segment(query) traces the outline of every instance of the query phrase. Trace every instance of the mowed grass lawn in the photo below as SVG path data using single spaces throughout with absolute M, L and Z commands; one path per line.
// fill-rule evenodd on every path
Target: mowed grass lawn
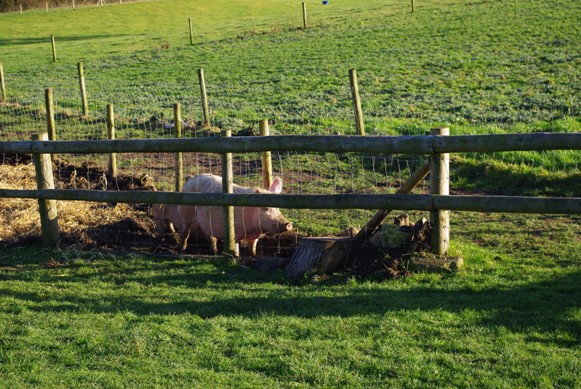
M 581 379 L 581 218 L 577 215 L 503 215 L 454 213 L 452 217 L 452 252 L 465 258 L 466 268 L 456 274 L 416 274 L 390 281 L 380 273 L 361 278 L 343 274 L 319 283 L 307 278 L 292 282 L 281 273 L 263 274 L 234 264 L 222 258 L 167 258 L 78 252 L 73 249 L 52 252 L 33 247 L 3 249 L 0 253 L 0 387 L 284 387 L 578 387 Z M 208 80 L 223 86 L 212 91 L 214 115 L 226 120 L 254 121 L 266 115 L 279 121 L 279 130 L 323 131 L 352 129 L 344 113 L 351 113 L 346 75 L 350 66 L 359 69 L 366 115 L 371 133 L 416 134 L 435 124 L 449 124 L 455 132 L 579 131 L 577 108 L 579 6 L 576 2 L 514 1 L 416 1 L 416 14 L 410 15 L 410 2 L 329 0 L 329 5 L 307 0 L 310 29 L 302 32 L 301 1 L 163 0 L 150 2 L 0 15 L 0 61 L 9 77 L 44 77 L 84 60 L 93 83 L 110 85 L 115 93 L 127 82 L 154 87 L 146 93 L 172 93 L 190 81 L 198 65 L 206 67 Z M 479 183 L 520 183 L 509 193 L 572 195 L 579 186 L 579 155 L 565 151 L 545 154 L 513 153 L 510 157 L 488 156 L 485 166 L 470 158 L 455 181 L 472 190 L 486 191 Z M 52 65 L 49 34 L 57 35 L 59 63 Z M 121 96 L 120 101 L 143 108 L 142 96 Z M 194 19 L 194 47 L 189 46 L 187 17 Z
M 52 253 L 26 248 L 4 251 L 0 259 L 0 380 L 5 387 L 386 387 L 578 387 L 580 367 L 581 276 L 579 246 L 579 218 L 550 218 L 489 216 L 494 230 L 519 229 L 523 232 L 496 236 L 473 222 L 477 215 L 467 214 L 454 220 L 464 220 L 462 239 L 484 237 L 490 242 L 482 244 L 455 242 L 455 250 L 461 250 L 467 262 L 465 270 L 455 274 L 416 274 L 396 280 L 386 280 L 379 274 L 361 278 L 339 276 L 317 283 L 307 279 L 291 282 L 280 273 L 261 273 L 244 268 L 221 258 L 148 258 L 137 255 L 118 256 L 70 251 Z

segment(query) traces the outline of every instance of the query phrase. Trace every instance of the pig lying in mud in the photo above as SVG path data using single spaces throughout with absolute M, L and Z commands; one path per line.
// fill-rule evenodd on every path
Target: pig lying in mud
M 252 257 L 256 255 L 256 247 L 258 239 L 265 233 L 278 233 L 292 230 L 292 224 L 283 216 L 278 208 L 262 207 L 234 207 L 235 233 L 236 242 L 245 240 L 250 248 Z M 214 251 L 217 252 L 216 239 L 224 240 L 223 206 L 203 206 L 183 205 L 179 208 L 183 222 L 183 227 L 180 231 L 180 248 L 185 251 L 190 233 L 199 233 L 211 239 Z M 184 192 L 222 193 L 222 178 L 211 174 L 202 174 L 189 177 L 183 188 Z M 279 194 L 282 190 L 282 180 L 277 176 L 268 190 L 257 188 L 245 187 L 234 184 L 233 193 L 268 193 Z

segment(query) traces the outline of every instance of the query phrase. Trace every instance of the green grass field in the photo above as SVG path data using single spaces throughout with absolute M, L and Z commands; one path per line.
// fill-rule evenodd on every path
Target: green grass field
M 456 213 L 452 215 L 452 252 L 465 258 L 466 269 L 454 274 L 417 274 L 386 282 L 379 274 L 361 278 L 339 275 L 325 282 L 289 281 L 281 273 L 262 274 L 218 258 L 164 258 L 65 251 L 48 252 L 36 247 L 11 248 L 0 253 L 0 387 L 579 387 L 581 351 L 581 218 L 577 215 L 515 215 Z M 579 53 L 581 4 L 569 1 L 416 1 L 413 15 L 408 1 L 350 0 L 307 1 L 309 29 L 302 29 L 301 1 L 162 0 L 118 5 L 0 14 L 0 58 L 6 79 L 9 104 L 0 104 L 0 140 L 26 139 L 46 127 L 42 113 L 44 88 L 54 88 L 60 139 L 102 139 L 105 103 L 115 105 L 119 138 L 172 136 L 149 121 L 152 116 L 170 121 L 173 102 L 181 102 L 184 117 L 193 122 L 201 119 L 196 69 L 205 68 L 213 124 L 238 130 L 256 127 L 259 119 L 270 118 L 274 134 L 355 134 L 347 70 L 357 68 L 367 131 L 373 135 L 420 135 L 434 126 L 448 125 L 453 135 L 520 132 L 579 132 Z M 452 190 L 518 195 L 577 196 L 581 193 L 580 152 L 554 151 L 452 156 Z M 401 178 L 418 160 L 400 156 L 395 166 L 363 156 L 281 155 L 275 162 L 278 173 L 316 177 L 302 184 L 288 179 L 291 193 L 319 193 L 384 189 L 374 184 Z M 303 230 L 327 234 L 335 222 L 359 224 L 367 216 L 331 213 L 325 217 L 294 213 L 293 218 Z M 90 118 L 80 118 L 76 63 L 84 62 L 91 110 Z M 53 65 L 49 35 L 56 36 L 58 61 Z M 124 161 L 127 170 L 138 176 L 141 161 Z M 194 21 L 194 45 L 189 44 L 188 17 Z M 320 182 L 318 177 L 337 177 Z

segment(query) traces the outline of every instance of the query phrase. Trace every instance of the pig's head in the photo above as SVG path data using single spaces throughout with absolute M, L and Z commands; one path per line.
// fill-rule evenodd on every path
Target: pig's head
M 260 230 L 267 233 L 279 233 L 293 230 L 292 229 L 292 222 L 289 222 L 282 214 L 278 208 L 266 207 L 261 207 L 259 210 L 258 215 Z M 257 193 L 264 193 L 281 194 L 283 185 L 281 177 L 275 177 L 268 191 L 261 190 L 257 190 Z

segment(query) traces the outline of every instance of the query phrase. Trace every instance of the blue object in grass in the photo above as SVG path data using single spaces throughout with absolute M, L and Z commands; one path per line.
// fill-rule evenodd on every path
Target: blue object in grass
M 323 0 L 322 3 L 323 5 L 327 5 L 328 3 L 328 1 L 327 0 Z

